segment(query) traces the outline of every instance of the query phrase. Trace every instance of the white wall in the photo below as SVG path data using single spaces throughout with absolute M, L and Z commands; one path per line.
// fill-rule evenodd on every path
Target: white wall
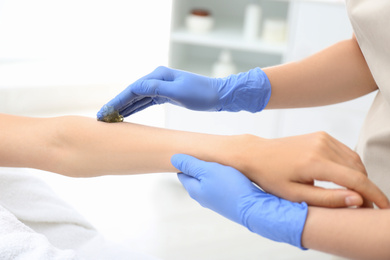
M 120 90 L 132 82 L 160 65 L 166 65 L 168 57 L 168 39 L 170 19 L 170 1 L 159 1 L 155 0 L 135 1 L 116 0 L 110 1 L 75 0 L 66 1 L 54 0 L 1 0 L 0 29 L 0 112 L 24 114 L 37 112 L 41 113 L 44 108 L 60 112 L 65 110 L 90 109 L 97 109 Z

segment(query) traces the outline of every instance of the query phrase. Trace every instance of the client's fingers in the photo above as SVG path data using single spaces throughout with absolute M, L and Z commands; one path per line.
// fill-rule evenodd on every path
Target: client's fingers
M 328 163 L 326 167 L 322 167 L 315 172 L 313 176 L 315 180 L 329 181 L 357 192 L 370 201 L 374 202 L 379 208 L 390 208 L 390 203 L 388 199 L 384 193 L 363 173 L 350 168 L 345 166 L 340 165 L 336 163 Z
M 348 166 L 367 175 L 366 170 L 360 157 L 357 153 L 347 146 L 331 136 L 329 136 L 329 145 L 333 152 L 331 156 L 331 159 L 336 162 L 337 162 L 342 165 Z
M 355 192 L 350 190 L 340 189 L 327 189 L 320 187 L 313 186 L 304 184 L 294 183 L 290 188 L 288 196 L 293 199 L 294 202 L 300 202 L 305 201 L 308 205 L 315 206 L 333 208 L 347 207 L 354 206 L 359 206 L 363 205 L 363 198 L 359 194 Z M 310 196 L 307 195 L 310 194 Z
M 363 203 L 361 207 L 366 208 L 372 208 L 374 207 L 373 202 L 372 202 L 365 198 L 363 198 Z

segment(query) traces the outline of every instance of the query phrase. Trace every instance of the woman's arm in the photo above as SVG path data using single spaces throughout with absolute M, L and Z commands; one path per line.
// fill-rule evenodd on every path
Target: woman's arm
M 233 146 L 235 141 L 233 137 L 209 135 L 163 129 L 128 123 L 114 123 L 110 124 L 97 121 L 91 118 L 71 116 L 48 118 L 37 118 L 23 117 L 0 114 L 0 166 L 37 168 L 75 177 L 89 177 L 113 174 L 126 174 L 160 172 L 172 172 L 176 169 L 170 164 L 170 157 L 176 153 L 187 153 L 208 160 L 214 160 L 217 154 L 221 159 L 221 163 L 226 163 L 231 159 L 230 155 L 234 154 L 234 150 L 228 148 Z
M 269 68 L 264 69 L 271 83 L 272 89 L 271 97 L 266 109 L 289 108 L 318 106 L 332 104 L 350 100 L 367 94 L 377 89 L 377 87 L 355 37 L 351 39 L 346 40 L 329 47 L 303 60 Z
M 353 259 L 390 259 L 390 210 L 360 209 L 329 209 L 313 207 L 309 207 L 308 214 L 302 237 L 302 243 L 304 247 L 321 251 Z

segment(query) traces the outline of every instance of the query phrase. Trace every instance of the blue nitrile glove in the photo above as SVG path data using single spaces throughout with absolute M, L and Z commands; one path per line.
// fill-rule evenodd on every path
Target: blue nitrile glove
M 229 76 L 225 78 L 212 78 L 188 72 L 173 69 L 165 67 L 159 67 L 156 70 L 133 83 L 113 99 L 103 106 L 97 114 L 99 121 L 111 111 L 115 111 L 125 117 L 156 104 L 170 103 L 194 110 L 203 111 L 227 111 L 234 112 L 244 110 L 251 112 L 258 112 L 264 109 L 268 102 L 271 94 L 271 86 L 267 76 L 260 68 L 256 68 L 244 73 Z
M 274 196 L 264 192 L 257 187 L 246 177 L 236 169 L 218 164 L 202 161 L 188 155 L 180 154 L 172 155 L 171 161 L 173 165 L 182 172 L 178 174 L 179 179 L 192 198 L 199 202 L 202 206 L 210 209 L 235 222 L 247 227 L 249 230 L 262 236 L 275 241 L 288 243 L 297 247 L 304 249 L 301 244 L 301 238 L 307 215 L 308 208 L 306 203 L 294 203 Z

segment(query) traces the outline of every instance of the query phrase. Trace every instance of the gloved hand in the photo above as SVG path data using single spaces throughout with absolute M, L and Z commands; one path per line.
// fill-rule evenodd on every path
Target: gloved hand
M 101 120 L 111 112 L 114 111 L 125 117 L 156 104 L 170 103 L 194 110 L 203 111 L 229 111 L 234 112 L 244 110 L 251 112 L 258 112 L 264 109 L 268 102 L 271 94 L 271 86 L 267 76 L 260 68 L 256 68 L 244 73 L 229 76 L 225 78 L 211 78 L 187 72 L 159 66 L 156 70 L 133 83 L 113 99 L 103 106 L 97 114 L 98 119 Z
M 179 179 L 192 198 L 199 202 L 202 206 L 210 209 L 235 222 L 247 227 L 249 230 L 262 236 L 275 241 L 288 243 L 297 247 L 304 249 L 301 244 L 301 238 L 307 215 L 307 203 L 294 203 L 263 192 L 241 173 L 233 168 L 214 163 L 202 161 L 188 155 L 180 154 L 172 155 L 171 161 L 173 165 L 183 173 L 178 173 Z

